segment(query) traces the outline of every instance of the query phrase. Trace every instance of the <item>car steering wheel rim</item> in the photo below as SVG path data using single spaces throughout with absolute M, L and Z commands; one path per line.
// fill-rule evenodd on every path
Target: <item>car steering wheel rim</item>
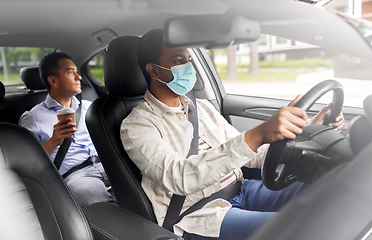
M 285 169 L 284 158 L 290 149 L 289 145 L 293 144 L 293 140 L 288 139 L 284 139 L 271 144 L 262 168 L 262 180 L 266 187 L 272 190 L 280 190 L 297 181 L 297 178 L 293 176 L 285 176 L 284 171 Z M 338 81 L 332 80 L 326 80 L 316 85 L 305 94 L 295 105 L 303 110 L 308 111 L 315 102 L 326 93 L 333 90 L 333 98 L 331 108 L 325 119 L 323 124 L 327 126 L 330 122 L 334 122 L 336 118 L 340 113 L 342 109 L 344 97 L 343 87 Z M 277 168 L 280 164 L 284 164 L 278 174 L 277 173 Z

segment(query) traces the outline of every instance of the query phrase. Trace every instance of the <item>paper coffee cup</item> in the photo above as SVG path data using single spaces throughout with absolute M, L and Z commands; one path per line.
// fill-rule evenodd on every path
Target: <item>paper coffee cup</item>
M 59 121 L 66 118 L 71 118 L 73 123 L 75 123 L 75 111 L 71 108 L 64 108 L 62 109 L 57 111 L 57 117 Z

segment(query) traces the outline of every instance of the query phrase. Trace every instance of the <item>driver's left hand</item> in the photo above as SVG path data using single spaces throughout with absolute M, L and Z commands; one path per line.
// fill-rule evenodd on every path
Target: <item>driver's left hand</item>
M 317 124 L 323 124 L 324 121 L 326 116 L 328 113 L 331 106 L 331 103 L 328 104 L 328 105 L 320 110 L 318 114 L 313 117 L 308 123 L 308 125 Z M 341 132 L 341 131 L 345 126 L 345 121 L 344 117 L 342 113 L 340 113 L 340 115 L 336 118 L 334 123 L 330 123 L 329 126 L 333 127 L 337 132 Z M 303 95 L 299 94 L 289 105 L 289 106 L 293 106 L 294 105 L 300 100 Z
M 323 124 L 325 118 L 331 106 L 331 104 L 330 102 L 327 106 L 322 109 L 321 110 L 318 114 L 311 119 L 308 124 L 310 125 L 313 124 Z M 336 118 L 334 123 L 330 123 L 329 126 L 333 127 L 336 131 L 341 132 L 341 131 L 345 126 L 345 121 L 344 117 L 342 113 L 340 113 L 340 115 Z

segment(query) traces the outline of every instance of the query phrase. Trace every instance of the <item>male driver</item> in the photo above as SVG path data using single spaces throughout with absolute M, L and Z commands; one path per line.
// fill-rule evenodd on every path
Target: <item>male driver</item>
M 139 42 L 137 55 L 139 64 L 148 84 L 143 103 L 134 109 L 122 123 L 121 130 L 121 138 L 127 153 L 143 173 L 142 186 L 152 203 L 159 226 L 163 223 L 172 195 L 187 195 L 181 213 L 203 198 L 206 197 L 236 181 L 242 180 L 241 166 L 260 167 L 265 156 L 268 144 L 286 138 L 292 139 L 302 132 L 302 128 L 306 125 L 307 116 L 305 111 L 293 106 L 283 107 L 268 120 L 254 129 L 240 133 L 225 120 L 207 100 L 197 100 L 199 127 L 199 154 L 187 157 L 193 135 L 193 127 L 187 118 L 188 108 L 193 106 L 192 101 L 183 95 L 193 88 L 196 80 L 195 71 L 190 61 L 191 57 L 187 49 L 172 49 L 163 44 L 161 30 L 152 30 L 143 36 Z M 281 191 L 270 191 L 258 180 L 250 180 L 244 182 L 238 195 L 228 201 L 221 199 L 213 200 L 200 209 L 184 217 L 174 228 L 176 234 L 181 235 L 186 239 L 244 239 L 271 217 L 277 209 L 301 190 L 302 184 L 296 183 Z M 342 128 L 344 119 L 340 116 L 339 121 L 335 126 Z M 323 114 L 317 118 L 325 118 Z
M 59 169 L 60 174 L 64 177 L 66 183 L 78 203 L 83 207 L 98 202 L 114 202 L 114 198 L 107 190 L 110 184 L 90 137 L 85 124 L 85 114 L 91 102 L 84 99 L 80 101 L 74 96 L 81 92 L 80 76 L 76 66 L 68 55 L 63 53 L 51 53 L 42 59 L 39 65 L 41 78 L 48 89 L 49 93 L 44 101 L 22 115 L 18 123 L 33 132 L 41 142 L 53 161 L 64 138 L 72 138 L 71 144 Z M 79 107 L 81 104 L 81 116 L 77 127 L 70 117 L 59 122 L 56 113 L 57 111 L 63 108 L 72 108 L 75 112 Z

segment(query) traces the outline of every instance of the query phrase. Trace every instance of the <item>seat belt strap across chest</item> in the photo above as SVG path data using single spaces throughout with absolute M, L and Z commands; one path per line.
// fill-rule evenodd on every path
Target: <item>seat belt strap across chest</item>
M 72 141 L 72 138 L 65 138 L 58 151 L 54 160 L 54 163 L 57 169 L 59 169 L 64 158 L 69 148 Z M 82 97 L 82 93 L 81 93 L 77 95 L 76 96 L 80 103 L 78 108 L 75 113 L 76 128 L 78 126 L 80 119 L 81 114 L 81 110 L 82 100 L 81 102 Z
M 197 108 L 195 94 L 194 89 L 189 92 L 186 96 L 192 100 L 195 107 L 188 107 L 188 120 L 192 123 L 193 127 L 193 139 L 192 139 L 188 155 L 188 157 L 191 155 L 197 155 L 198 153 L 199 143 L 198 145 L 199 134 Z M 173 232 L 173 225 L 176 224 L 186 197 L 184 196 L 173 194 L 163 223 L 163 227 L 172 232 Z
M 202 208 L 206 204 L 216 199 L 221 198 L 227 200 L 235 196 L 239 193 L 242 183 L 238 181 L 231 186 L 224 189 L 215 193 L 210 196 L 199 201 L 192 206 L 180 215 L 186 196 L 182 196 L 174 194 L 172 197 L 168 210 L 163 223 L 163 227 L 168 230 L 173 232 L 173 225 L 181 221 L 183 217 L 189 214 Z M 193 124 L 194 128 L 194 133 L 193 138 L 189 152 L 187 156 L 198 154 L 199 142 L 198 121 L 198 117 L 196 109 L 196 102 L 194 102 L 195 108 L 191 109 L 189 107 L 188 117 L 189 121 Z M 195 95 L 187 96 L 194 101 L 195 99 Z

